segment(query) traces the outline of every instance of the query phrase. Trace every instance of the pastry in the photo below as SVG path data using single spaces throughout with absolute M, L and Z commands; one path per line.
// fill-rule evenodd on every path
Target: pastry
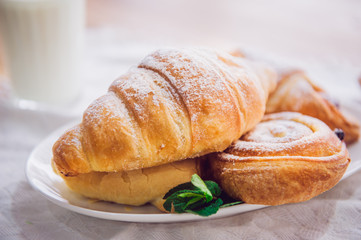
M 345 143 L 352 143 L 358 140 L 360 135 L 360 125 L 356 118 L 355 118 L 345 111 L 340 109 L 336 101 L 332 100 L 326 92 L 316 85 L 301 71 L 295 71 L 288 74 L 285 74 L 280 81 L 276 89 L 271 95 L 267 103 L 266 113 L 271 113 L 285 111 L 299 112 L 319 119 L 326 123 L 331 129 L 339 128 L 343 130 L 345 134 Z
M 136 206 L 144 205 L 149 202 L 161 210 L 165 211 L 163 207 L 164 200 L 162 198 L 168 190 L 182 183 L 190 181 L 192 174 L 200 174 L 199 163 L 196 159 L 187 159 L 184 160 L 149 168 L 128 171 L 112 172 L 91 172 L 68 177 L 61 175 L 70 189 L 77 193 L 89 198 Z
M 134 68 L 113 82 L 107 94 L 94 101 L 84 113 L 82 123 L 64 134 L 53 146 L 53 160 L 59 172 L 65 176 L 72 176 L 93 171 L 126 171 L 151 167 L 224 150 L 235 140 L 258 123 L 264 114 L 266 101 L 269 93 L 275 87 L 275 72 L 269 68 L 241 58 L 233 57 L 225 53 L 221 53 L 205 50 L 178 50 L 168 49 L 158 51 L 145 58 L 138 67 Z
M 65 132 L 54 145 L 52 162 L 54 169 L 65 181 L 72 190 L 88 197 L 138 206 L 150 201 L 159 207 L 166 192 L 180 183 L 189 181 L 192 173 L 198 173 L 197 160 L 189 159 L 210 153 L 222 151 L 243 134 L 255 126 L 263 117 L 268 94 L 275 88 L 276 73 L 270 68 L 264 65 L 224 53 L 207 50 L 193 49 L 167 49 L 157 51 L 147 57 L 137 66 L 113 82 L 109 89 L 108 93 L 94 101 L 84 113 L 82 123 Z
M 350 161 L 349 155 L 345 145 L 329 127 L 318 119 L 298 113 L 283 112 L 266 115 L 257 126 L 232 144 L 228 149 L 221 153 L 214 153 L 207 156 L 209 171 L 212 176 L 221 186 L 223 190 L 233 198 L 242 200 L 251 204 L 277 205 L 305 201 L 310 199 L 333 187 L 342 177 Z M 341 131 L 338 136 L 342 138 Z

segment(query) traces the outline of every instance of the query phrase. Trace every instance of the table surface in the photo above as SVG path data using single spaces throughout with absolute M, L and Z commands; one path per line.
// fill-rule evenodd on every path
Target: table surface
M 331 190 L 307 202 L 271 207 L 226 218 L 196 222 L 164 224 L 148 224 L 119 222 L 99 219 L 81 215 L 61 208 L 48 201 L 29 185 L 25 177 L 25 164 L 32 149 L 51 132 L 62 125 L 79 118 L 91 100 L 105 92 L 111 82 L 153 49 L 164 46 L 204 46 L 227 50 L 239 48 L 244 49 L 257 57 L 270 62 L 277 58 L 277 62 L 289 68 L 300 68 L 306 70 L 313 79 L 337 98 L 361 102 L 361 88 L 358 82 L 361 72 L 361 2 L 352 0 L 288 1 L 278 0 L 270 2 L 265 0 L 249 1 L 168 1 L 164 0 L 144 1 L 89 0 L 83 77 L 84 87 L 79 102 L 68 111 L 60 110 L 34 111 L 21 109 L 0 103 L 0 239 L 207 239 L 361 239 L 361 175 L 360 171 L 338 184 Z M 0 99 L 7 95 L 0 92 Z

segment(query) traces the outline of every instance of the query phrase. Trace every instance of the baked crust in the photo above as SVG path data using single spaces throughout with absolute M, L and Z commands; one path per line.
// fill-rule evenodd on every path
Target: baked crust
M 123 204 L 135 206 L 143 205 L 149 202 L 156 206 L 160 210 L 165 211 L 163 207 L 164 200 L 162 198 L 172 188 L 182 183 L 190 181 L 193 174 L 200 174 L 199 167 L 199 162 L 194 158 L 154 167 L 143 169 L 119 172 L 91 172 L 69 177 L 60 174 L 69 188 L 73 191 L 87 197 L 94 199 L 108 201 Z
M 235 140 L 258 123 L 264 114 L 268 93 L 275 88 L 275 72 L 266 66 L 245 59 L 234 57 L 228 54 L 208 50 L 190 49 L 179 50 L 167 49 L 157 51 L 144 59 L 138 67 L 132 69 L 126 74 L 122 76 L 111 85 L 107 94 L 94 101 L 84 113 L 82 123 L 66 132 L 53 146 L 53 161 L 58 172 L 65 176 L 76 176 L 83 173 L 128 171 L 162 165 L 181 160 L 224 150 Z
M 337 105 L 324 90 L 317 86 L 301 71 L 294 71 L 283 75 L 276 89 L 271 95 L 267 103 L 266 112 L 271 113 L 285 111 L 290 111 L 302 113 L 319 119 L 326 123 L 331 129 L 339 128 L 343 130 L 345 134 L 345 143 L 352 143 L 358 140 L 360 136 L 360 125 L 356 118 L 355 118 L 345 111 L 340 109 Z
M 276 205 L 306 201 L 333 187 L 341 178 L 346 170 L 350 160 L 347 149 L 344 144 L 329 127 L 318 119 L 297 113 L 283 112 L 279 113 L 266 115 L 260 124 L 237 141 L 235 141 L 225 152 L 210 154 L 207 158 L 211 174 L 227 194 L 236 199 L 241 199 L 247 203 L 254 204 Z

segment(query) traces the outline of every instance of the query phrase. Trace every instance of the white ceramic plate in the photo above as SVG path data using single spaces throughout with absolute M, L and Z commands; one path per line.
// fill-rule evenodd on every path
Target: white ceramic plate
M 72 123 L 55 131 L 35 148 L 29 157 L 26 168 L 26 173 L 28 180 L 32 187 L 41 193 L 51 201 L 60 206 L 75 212 L 86 215 L 105 219 L 132 222 L 174 222 L 204 220 L 225 217 L 266 207 L 268 206 L 260 205 L 243 204 L 220 209 L 217 214 L 207 217 L 202 217 L 191 214 L 168 214 L 162 213 L 154 207 L 150 205 L 138 207 L 133 207 L 101 201 L 92 201 L 69 190 L 61 178 L 53 172 L 51 165 L 52 147 L 54 143 L 65 130 L 75 125 L 77 123 Z M 348 147 L 352 160 L 343 178 L 344 179 L 354 173 L 361 168 L 361 141 Z M 345 106 L 350 109 L 357 118 L 361 120 L 361 108 L 356 104 L 349 103 Z

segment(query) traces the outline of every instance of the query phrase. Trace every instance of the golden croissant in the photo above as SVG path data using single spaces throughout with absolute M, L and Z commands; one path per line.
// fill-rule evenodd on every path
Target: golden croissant
M 66 181 L 70 188 L 86 196 L 122 203 L 139 205 L 163 195 L 171 188 L 183 182 L 189 181 L 191 174 L 198 171 L 196 160 L 182 160 L 224 150 L 244 133 L 254 127 L 263 117 L 269 92 L 275 88 L 276 73 L 268 66 L 219 52 L 201 49 L 167 49 L 159 50 L 148 56 L 138 65 L 112 83 L 107 94 L 94 101 L 84 113 L 82 123 L 64 133 L 53 146 L 53 167 Z M 150 184 L 151 179 L 157 179 L 154 184 L 155 192 L 149 198 L 134 202 L 128 200 L 140 197 L 142 193 L 134 193 L 134 189 L 145 184 Z M 184 174 L 178 179 L 170 174 L 163 175 L 160 173 L 174 168 L 174 174 Z M 120 190 L 129 188 L 129 195 Z M 121 193 L 127 195 L 127 200 L 122 199 Z M 148 172 L 152 172 L 150 179 Z M 143 181 L 136 181 L 143 177 Z M 164 184 L 163 188 L 158 184 Z
M 324 122 L 312 117 L 293 112 L 284 112 L 266 115 L 260 124 L 236 141 L 224 152 L 207 155 L 208 176 L 212 176 L 221 186 L 224 191 L 232 197 L 253 204 L 275 205 L 305 201 L 310 199 L 333 187 L 342 177 L 350 161 L 349 155 L 345 145 L 333 131 Z
M 331 129 L 339 128 L 343 130 L 345 134 L 345 143 L 351 143 L 357 141 L 360 136 L 360 125 L 356 118 L 341 110 L 327 94 L 324 90 L 317 86 L 301 71 L 294 71 L 283 76 L 276 89 L 271 95 L 267 103 L 266 112 L 271 113 L 285 111 L 290 111 L 299 112 L 319 119 L 326 123 Z

